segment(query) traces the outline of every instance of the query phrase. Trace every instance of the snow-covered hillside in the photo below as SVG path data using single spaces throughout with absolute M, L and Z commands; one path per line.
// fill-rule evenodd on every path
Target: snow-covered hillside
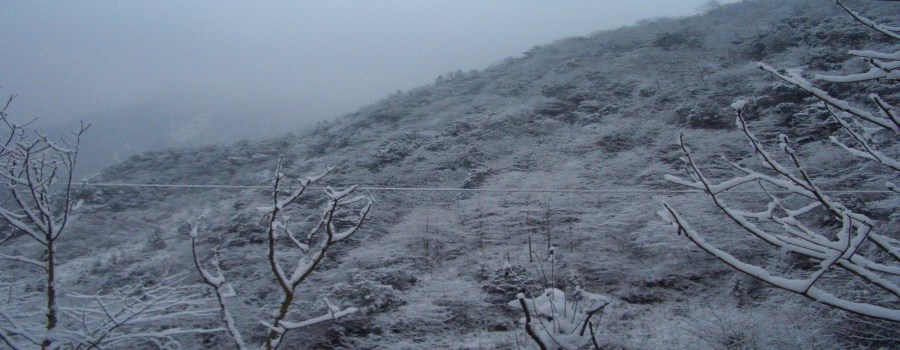
M 760 0 L 722 6 L 698 17 L 648 20 L 638 25 L 542 45 L 487 69 L 438 77 L 434 84 L 397 94 L 306 133 L 226 146 L 170 150 L 141 154 L 108 169 L 91 182 L 266 186 L 271 183 L 277 159 L 283 155 L 286 172 L 297 176 L 318 173 L 327 166 L 338 167 L 323 183 L 336 186 L 356 184 L 369 187 L 492 189 L 488 191 L 367 190 L 377 202 L 366 223 L 352 241 L 329 252 L 325 263 L 299 292 L 298 317 L 320 315 L 322 293 L 345 306 L 358 306 L 361 312 L 287 336 L 286 348 L 416 348 L 515 349 L 533 346 L 519 323 L 522 313 L 508 305 L 523 288 L 535 292 L 551 286 L 569 292 L 577 286 L 612 298 L 598 327 L 600 344 L 609 349 L 785 348 L 812 349 L 898 346 L 897 329 L 881 330 L 886 339 L 862 339 L 876 324 L 864 323 L 738 274 L 698 249 L 656 216 L 662 198 L 692 216 L 693 227 L 734 248 L 733 254 L 775 264 L 793 263 L 753 241 L 724 219 L 705 196 L 666 182 L 664 174 L 686 175 L 676 139 L 681 129 L 711 176 L 727 176 L 733 172 L 718 156 L 741 160 L 753 155 L 734 125 L 733 101 L 747 99 L 749 119 L 763 140 L 774 143 L 776 133 L 786 132 L 806 159 L 821 188 L 871 190 L 899 178 L 873 164 L 857 160 L 826 140 L 836 128 L 813 98 L 756 68 L 758 60 L 779 68 L 803 67 L 810 72 L 860 72 L 865 66 L 845 53 L 858 47 L 896 51 L 896 44 L 855 22 L 829 0 Z M 262 331 L 277 292 L 266 267 L 264 227 L 256 208 L 271 201 L 267 189 L 112 187 L 84 187 L 84 204 L 63 243 L 61 283 L 80 291 L 107 289 L 169 270 L 187 271 L 199 282 L 191 260 L 188 224 L 199 223 L 206 229 L 201 241 L 206 249 L 221 241 L 221 265 L 239 296 L 232 304 L 242 327 Z M 844 203 L 898 226 L 897 202 L 880 194 L 839 194 Z M 895 106 L 900 105 L 898 82 L 877 81 L 826 87 L 850 101 L 863 101 L 868 92 L 876 92 Z M 860 1 L 851 3 L 860 11 L 893 23 L 900 23 L 896 4 Z M 223 332 L 195 339 L 196 347 L 227 348 L 231 343 Z M 324 198 L 320 191 L 309 192 L 302 208 L 315 213 Z M 20 278 L 28 273 L 3 266 L 5 277 Z M 555 246 L 553 263 L 548 262 L 548 246 Z M 532 191 L 528 189 L 587 190 L 591 191 Z

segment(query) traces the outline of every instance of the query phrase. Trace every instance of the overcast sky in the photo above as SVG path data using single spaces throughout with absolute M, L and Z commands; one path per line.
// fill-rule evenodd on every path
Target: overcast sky
M 252 114 L 277 132 L 298 128 L 306 121 L 333 118 L 373 102 L 397 90 L 405 90 L 431 82 L 440 74 L 457 70 L 481 69 L 510 56 L 517 56 L 535 46 L 559 39 L 627 25 L 643 18 L 694 14 L 703 0 L 490 1 L 480 0 L 413 1 L 269 1 L 0 1 L 0 93 L 21 95 L 10 111 L 16 115 L 41 118 L 45 124 L 125 108 L 137 104 L 187 101 L 202 111 L 229 111 Z

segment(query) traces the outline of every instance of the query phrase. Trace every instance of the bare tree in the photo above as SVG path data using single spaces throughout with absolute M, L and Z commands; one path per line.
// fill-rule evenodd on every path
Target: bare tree
M 12 349 L 41 348 L 64 348 L 89 349 L 135 341 L 147 341 L 176 346 L 175 336 L 189 333 L 208 332 L 217 330 L 172 328 L 161 330 L 150 326 L 189 315 L 193 317 L 208 315 L 214 310 L 204 309 L 199 295 L 178 284 L 179 278 L 164 277 L 155 285 L 125 287 L 108 294 L 101 295 L 61 294 L 57 278 L 59 265 L 58 243 L 80 202 L 76 201 L 73 175 L 78 156 L 80 140 L 90 125 L 82 124 L 78 130 L 72 133 L 73 141 L 54 141 L 39 133 L 27 131 L 28 124 L 15 124 L 7 118 L 6 110 L 16 96 L 11 96 L 0 111 L 0 124 L 6 127 L 3 143 L 0 147 L 0 176 L 4 181 L 7 196 L 0 204 L 0 218 L 6 225 L 7 232 L 0 240 L 0 244 L 6 244 L 20 235 L 28 238 L 36 249 L 35 254 L 0 253 L 0 259 L 22 264 L 39 271 L 44 289 L 42 293 L 28 293 L 12 282 L 3 284 L 10 296 L 0 307 L 0 340 Z
M 759 265 L 742 260 L 707 240 L 690 226 L 684 217 L 665 201 L 659 214 L 698 247 L 735 269 L 774 286 L 806 297 L 822 304 L 857 314 L 888 321 L 900 322 L 900 311 L 896 307 L 900 292 L 896 282 L 900 274 L 900 241 L 896 240 L 897 227 L 874 220 L 843 205 L 818 187 L 786 136 L 779 135 L 780 157 L 770 153 L 750 129 L 744 114 L 746 102 L 740 101 L 732 105 L 737 115 L 736 122 L 764 169 L 755 170 L 728 160 L 732 167 L 743 175 L 716 182 L 706 176 L 689 149 L 682 134 L 679 141 L 691 180 L 667 175 L 668 181 L 705 192 L 720 211 L 746 232 L 783 252 L 803 257 L 819 263 L 812 271 L 801 277 L 796 277 L 806 271 L 793 270 L 783 277 Z M 894 173 L 900 170 L 896 157 L 883 152 L 896 142 L 900 129 L 896 111 L 875 93 L 869 96 L 878 111 L 874 113 L 832 96 L 808 82 L 797 69 L 782 72 L 760 63 L 761 69 L 808 92 L 824 103 L 831 116 L 843 129 L 844 134 L 830 137 L 831 141 L 854 156 L 878 162 Z M 816 79 L 841 83 L 878 79 L 900 80 L 900 52 L 890 53 L 853 50 L 850 54 L 865 59 L 872 67 L 869 72 L 843 76 L 817 75 Z M 827 275 L 838 269 L 856 276 L 881 298 L 854 298 L 837 286 L 823 282 Z M 754 186 L 767 198 L 766 209 L 759 211 L 737 209 L 729 203 L 727 194 Z M 837 0 L 838 5 L 859 22 L 893 39 L 899 40 L 898 28 L 877 23 L 849 9 Z M 816 223 L 816 213 L 823 212 L 839 224 L 835 230 Z M 888 183 L 888 188 L 895 193 L 900 193 L 895 185 Z
M 301 285 L 323 261 L 328 250 L 334 245 L 350 237 L 359 230 L 374 203 L 370 196 L 351 196 L 358 186 L 352 186 L 340 191 L 333 190 L 329 187 L 325 189 L 326 201 L 323 211 L 316 225 L 303 237 L 296 236 L 289 216 L 284 213 L 289 207 L 300 199 L 310 185 L 327 175 L 333 169 L 328 169 L 325 173 L 300 180 L 298 189 L 288 192 L 282 188 L 285 177 L 279 159 L 272 190 L 272 206 L 257 208 L 265 214 L 266 220 L 267 251 L 266 260 L 281 293 L 279 305 L 271 322 L 260 321 L 268 330 L 262 348 L 269 350 L 279 348 L 287 332 L 293 330 L 328 321 L 354 313 L 358 310 L 352 307 L 343 309 L 335 305 L 326 297 L 322 297 L 327 309 L 323 315 L 301 321 L 287 321 L 297 295 L 298 289 Z M 235 290 L 227 281 L 220 268 L 219 247 L 213 248 L 213 256 L 210 262 L 206 264 L 200 259 L 197 246 L 198 232 L 198 225 L 192 225 L 191 240 L 194 263 L 204 282 L 214 290 L 219 305 L 221 318 L 235 346 L 242 350 L 249 349 L 242 332 L 229 309 L 226 299 L 236 296 Z M 279 237 L 286 237 L 292 247 L 302 254 L 291 271 L 286 270 L 278 252 Z M 336 226 L 341 208 L 362 204 L 358 217 L 349 227 L 340 232 Z M 214 272 L 204 266 L 210 265 Z
M 81 129 L 73 133 L 75 138 L 74 144 L 65 143 L 58 145 L 41 134 L 29 135 L 26 131 L 26 125 L 17 125 L 7 120 L 6 109 L 15 96 L 11 96 L 7 102 L 0 117 L 7 128 L 7 136 L 0 154 L 0 174 L 6 181 L 8 195 L 6 203 L 12 198 L 12 205 L 0 206 L 0 217 L 13 228 L 0 242 L 4 243 L 18 233 L 23 233 L 38 244 L 43 251 L 43 260 L 37 260 L 21 255 L 0 254 L 0 258 L 30 265 L 45 272 L 46 326 L 47 335 L 39 341 L 41 348 L 48 348 L 53 342 L 49 335 L 57 326 L 58 320 L 56 269 L 58 264 L 57 259 L 56 242 L 64 230 L 75 205 L 72 184 L 73 171 L 76 163 L 80 139 L 90 126 L 82 124 Z

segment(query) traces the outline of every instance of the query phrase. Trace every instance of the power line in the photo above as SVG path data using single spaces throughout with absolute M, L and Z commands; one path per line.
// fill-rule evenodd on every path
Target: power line
M 533 193 L 661 193 L 704 193 L 700 190 L 679 190 L 632 188 L 604 189 L 561 189 L 539 188 L 462 188 L 440 187 L 395 187 L 359 186 L 358 190 L 392 192 L 491 192 L 506 193 L 510 192 Z M 119 188 L 127 187 L 134 188 L 180 188 L 203 189 L 271 189 L 273 186 L 259 185 L 226 185 L 204 184 L 170 184 L 148 183 L 83 183 L 83 186 Z M 895 193 L 888 190 L 826 190 L 821 192 L 836 194 L 857 193 L 882 194 Z M 761 191 L 730 191 L 730 193 L 765 193 Z M 311 186 L 307 189 L 318 190 L 323 190 L 327 187 L 317 186 Z M 788 191 L 769 191 L 775 193 L 786 192 Z M 331 186 L 336 188 L 341 186 Z

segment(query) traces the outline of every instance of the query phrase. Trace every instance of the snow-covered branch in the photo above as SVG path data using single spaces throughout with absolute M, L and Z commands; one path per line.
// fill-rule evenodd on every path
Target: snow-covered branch
M 61 312 L 71 323 L 80 325 L 77 330 L 67 332 L 72 335 L 65 341 L 72 349 L 99 349 L 113 347 L 119 344 L 133 344 L 143 342 L 150 342 L 150 338 L 167 343 L 177 344 L 175 337 L 180 335 L 222 332 L 222 328 L 187 327 L 177 326 L 181 324 L 191 324 L 197 320 L 213 316 L 218 312 L 218 308 L 212 308 L 208 300 L 203 297 L 201 287 L 184 285 L 185 273 L 164 277 L 150 283 L 122 287 L 105 294 L 67 294 L 68 298 L 72 299 L 74 305 L 61 307 Z M 167 328 L 159 328 L 163 324 Z
M 900 132 L 900 127 L 895 121 L 874 115 L 870 112 L 852 105 L 846 101 L 833 97 L 823 90 L 814 86 L 808 81 L 800 75 L 800 71 L 796 70 L 789 70 L 784 73 L 779 72 L 778 70 L 760 62 L 759 67 L 763 70 L 782 80 L 808 92 L 823 102 L 839 110 L 850 114 L 856 117 L 896 133 Z
M 833 265 L 835 259 L 823 260 L 818 271 L 808 278 L 804 279 L 793 279 L 777 276 L 762 267 L 744 262 L 705 240 L 702 235 L 693 230 L 677 211 L 664 201 L 663 205 L 665 212 L 660 212 L 661 216 L 671 221 L 674 227 L 700 248 L 736 270 L 779 288 L 799 294 L 823 304 L 854 313 L 885 320 L 900 322 L 900 310 L 892 309 L 861 302 L 856 302 L 840 298 L 824 290 L 814 286 L 819 277 Z
M 831 136 L 829 140 L 847 152 L 857 157 L 875 161 L 896 171 L 900 171 L 900 161 L 885 154 L 879 150 L 872 140 L 873 132 L 868 130 L 855 119 L 848 121 L 849 118 L 841 117 L 842 112 L 835 111 L 831 107 L 826 105 L 833 119 L 837 121 L 846 133 L 861 148 L 855 148 L 848 145 L 835 136 Z
M 0 145 L 0 178 L 7 195 L 0 207 L 0 219 L 11 231 L 0 242 L 6 244 L 20 236 L 35 249 L 26 252 L 28 246 L 20 245 L 12 253 L 0 252 L 0 259 L 40 268 L 39 280 L 44 286 L 42 293 L 25 293 L 24 286 L 6 283 L 10 297 L 0 305 L 0 341 L 12 349 L 90 349 L 134 346 L 143 343 L 178 346 L 176 338 L 182 335 L 222 331 L 200 327 L 171 327 L 167 323 L 213 315 L 216 309 L 210 309 L 196 287 L 182 286 L 183 275 L 165 276 L 151 284 L 125 286 L 104 294 L 66 294 L 58 283 L 59 239 L 64 232 L 77 205 L 73 180 L 81 138 L 91 125 L 83 124 L 72 133 L 72 141 L 52 140 L 38 132 L 25 132 L 28 124 L 18 125 L 8 121 L 6 111 L 11 97 L 0 111 L 0 128 L 6 127 Z
M 819 262 L 819 267 L 805 278 L 788 278 L 775 275 L 761 266 L 748 263 L 739 259 L 706 240 L 703 236 L 691 228 L 687 222 L 671 205 L 664 203 L 659 215 L 700 248 L 737 270 L 782 289 L 797 293 L 824 304 L 847 311 L 885 320 L 900 321 L 900 310 L 873 304 L 866 301 L 853 301 L 835 295 L 819 286 L 823 276 L 836 268 L 841 268 L 880 290 L 896 298 L 900 297 L 900 288 L 895 281 L 900 272 L 897 241 L 875 232 L 875 221 L 861 214 L 852 211 L 819 189 L 784 136 L 780 137 L 780 147 L 791 163 L 790 167 L 783 164 L 765 149 L 757 137 L 751 132 L 743 114 L 744 104 L 739 104 L 735 107 L 737 115 L 736 122 L 765 168 L 774 174 L 758 172 L 745 167 L 739 167 L 746 175 L 715 183 L 706 176 L 695 160 L 682 135 L 678 144 L 684 154 L 684 160 L 693 181 L 669 175 L 665 177 L 671 182 L 703 190 L 727 217 L 745 231 L 782 252 L 798 254 Z M 757 185 L 769 200 L 764 211 L 756 212 L 734 208 L 727 203 L 724 193 L 744 185 Z M 805 223 L 815 208 L 822 208 L 841 225 L 835 232 L 827 234 L 824 229 Z M 887 255 L 893 257 L 894 262 L 884 262 L 863 253 L 860 248 L 867 242 L 871 242 Z M 779 198 L 772 189 L 778 189 Z M 788 196 L 794 197 L 790 202 Z
M 43 315 L 40 310 L 34 307 L 34 303 L 39 303 L 43 297 L 43 293 L 31 292 L 27 291 L 25 282 L 21 280 L 15 280 L 2 276 L 0 283 L 0 293 L 8 296 L 0 309 L 0 337 L 6 345 L 13 349 L 33 349 L 39 347 L 44 338 L 46 330 L 39 320 Z
M 371 197 L 365 196 L 350 197 L 357 187 L 352 186 L 342 190 L 335 190 L 329 187 L 325 191 L 325 204 L 320 217 L 302 240 L 295 235 L 288 212 L 293 204 L 299 200 L 310 185 L 321 179 L 334 169 L 328 168 L 325 173 L 299 180 L 300 187 L 284 195 L 283 182 L 285 177 L 279 160 L 274 179 L 270 206 L 256 208 L 266 216 L 266 262 L 281 292 L 281 299 L 272 322 L 260 321 L 268 330 L 263 349 L 278 349 L 288 331 L 336 319 L 357 312 L 356 308 L 341 309 L 330 302 L 327 297 L 323 299 L 326 305 L 327 311 L 324 315 L 300 321 L 288 321 L 299 288 L 321 263 L 332 246 L 350 237 L 359 230 L 369 213 L 374 203 Z M 227 330 L 238 349 L 249 349 L 226 304 L 225 298 L 235 293 L 219 269 L 218 246 L 209 265 L 215 267 L 215 272 L 210 272 L 198 256 L 197 247 L 198 237 L 196 227 L 191 230 L 191 240 L 195 266 L 205 283 L 214 289 L 219 302 L 220 314 Z M 292 268 L 287 268 L 284 260 L 279 251 L 281 235 L 287 236 L 291 246 L 300 251 L 299 257 L 295 261 Z M 357 218 L 344 218 L 343 210 L 350 207 L 357 208 Z M 339 219 L 352 221 L 349 227 L 339 231 L 335 222 Z
M 198 255 L 197 245 L 198 233 L 198 226 L 195 224 L 190 227 L 190 235 L 192 256 L 195 267 L 200 274 L 203 281 L 212 288 L 216 297 L 219 308 L 219 314 L 227 332 L 234 343 L 237 349 L 242 350 L 248 349 L 244 340 L 242 334 L 228 308 L 225 299 L 231 297 L 236 296 L 234 289 L 227 284 L 225 278 L 220 269 L 219 261 L 218 246 L 215 247 L 213 259 L 210 263 L 215 269 L 215 274 L 211 273 L 208 269 L 204 267 Z
M 896 137 L 900 132 L 900 118 L 895 108 L 887 103 L 877 94 L 872 94 L 868 97 L 873 101 L 879 115 L 852 105 L 848 102 L 834 97 L 827 92 L 815 86 L 803 77 L 800 70 L 794 69 L 783 73 L 774 68 L 761 63 L 759 67 L 770 74 L 811 94 L 824 103 L 834 120 L 838 122 L 846 135 L 843 140 L 835 136 L 830 137 L 831 142 L 854 156 L 869 160 L 875 161 L 896 171 L 900 171 L 900 161 L 894 156 L 886 154 L 879 150 L 880 145 L 890 147 L 890 143 L 896 142 Z M 870 66 L 868 72 L 845 75 L 817 74 L 815 79 L 836 83 L 848 83 L 879 79 L 884 80 L 900 80 L 900 51 L 889 53 L 866 50 L 851 50 L 849 54 L 864 59 Z M 879 23 L 852 10 L 838 0 L 837 4 L 858 22 L 895 40 L 900 40 L 897 27 Z M 877 134 L 890 134 L 885 137 L 878 138 Z
M 51 348 L 56 349 L 100 349 L 165 343 L 179 348 L 179 337 L 187 335 L 219 332 L 223 329 L 203 327 L 202 323 L 205 318 L 215 315 L 218 309 L 213 308 L 198 286 L 183 285 L 185 273 L 163 277 L 138 284 L 121 287 L 105 293 L 88 294 L 72 293 L 59 296 L 59 311 L 58 327 L 51 332 L 41 320 L 45 315 L 36 307 L 45 296 L 41 293 L 27 293 L 25 284 L 4 281 L 0 286 L 0 291 L 9 296 L 0 310 L 0 340 L 13 349 Z M 49 339 L 51 345 L 45 345 Z
M 866 17 L 852 10 L 843 4 L 840 0 L 836 0 L 836 2 L 840 7 L 854 18 L 854 19 L 868 27 L 895 40 L 900 40 L 900 35 L 899 31 L 897 27 L 885 25 L 877 22 Z
M 301 321 L 282 321 L 278 324 L 281 326 L 277 328 L 264 322 L 262 323 L 269 329 L 277 329 L 280 334 L 288 330 L 298 329 L 329 321 L 358 312 L 358 309 L 354 307 L 343 309 L 331 303 L 327 298 L 323 298 L 327 309 L 326 313 L 320 316 Z
M 37 133 L 27 133 L 24 125 L 16 125 L 7 119 L 6 109 L 12 100 L 11 97 L 0 112 L 0 121 L 6 128 L 0 155 L 0 172 L 6 180 L 6 191 L 14 201 L 5 203 L 0 210 L 0 219 L 14 229 L 13 234 L 22 233 L 35 243 L 39 259 L 31 258 L 21 254 L 2 254 L 2 259 L 40 267 L 44 276 L 44 312 L 46 319 L 40 333 L 32 327 L 28 336 L 18 331 L 9 332 L 19 327 L 6 328 L 2 339 L 24 338 L 29 339 L 40 339 L 39 348 L 49 348 L 54 342 L 53 336 L 59 323 L 58 288 L 56 280 L 57 254 L 57 240 L 64 230 L 74 203 L 72 181 L 81 137 L 91 125 L 83 125 L 73 133 L 75 140 L 69 148 L 56 147 L 48 138 Z M 9 317 L 8 322 L 20 322 Z M 7 242 L 13 236 L 8 236 L 3 242 Z M 5 340 L 9 345 L 11 341 Z

